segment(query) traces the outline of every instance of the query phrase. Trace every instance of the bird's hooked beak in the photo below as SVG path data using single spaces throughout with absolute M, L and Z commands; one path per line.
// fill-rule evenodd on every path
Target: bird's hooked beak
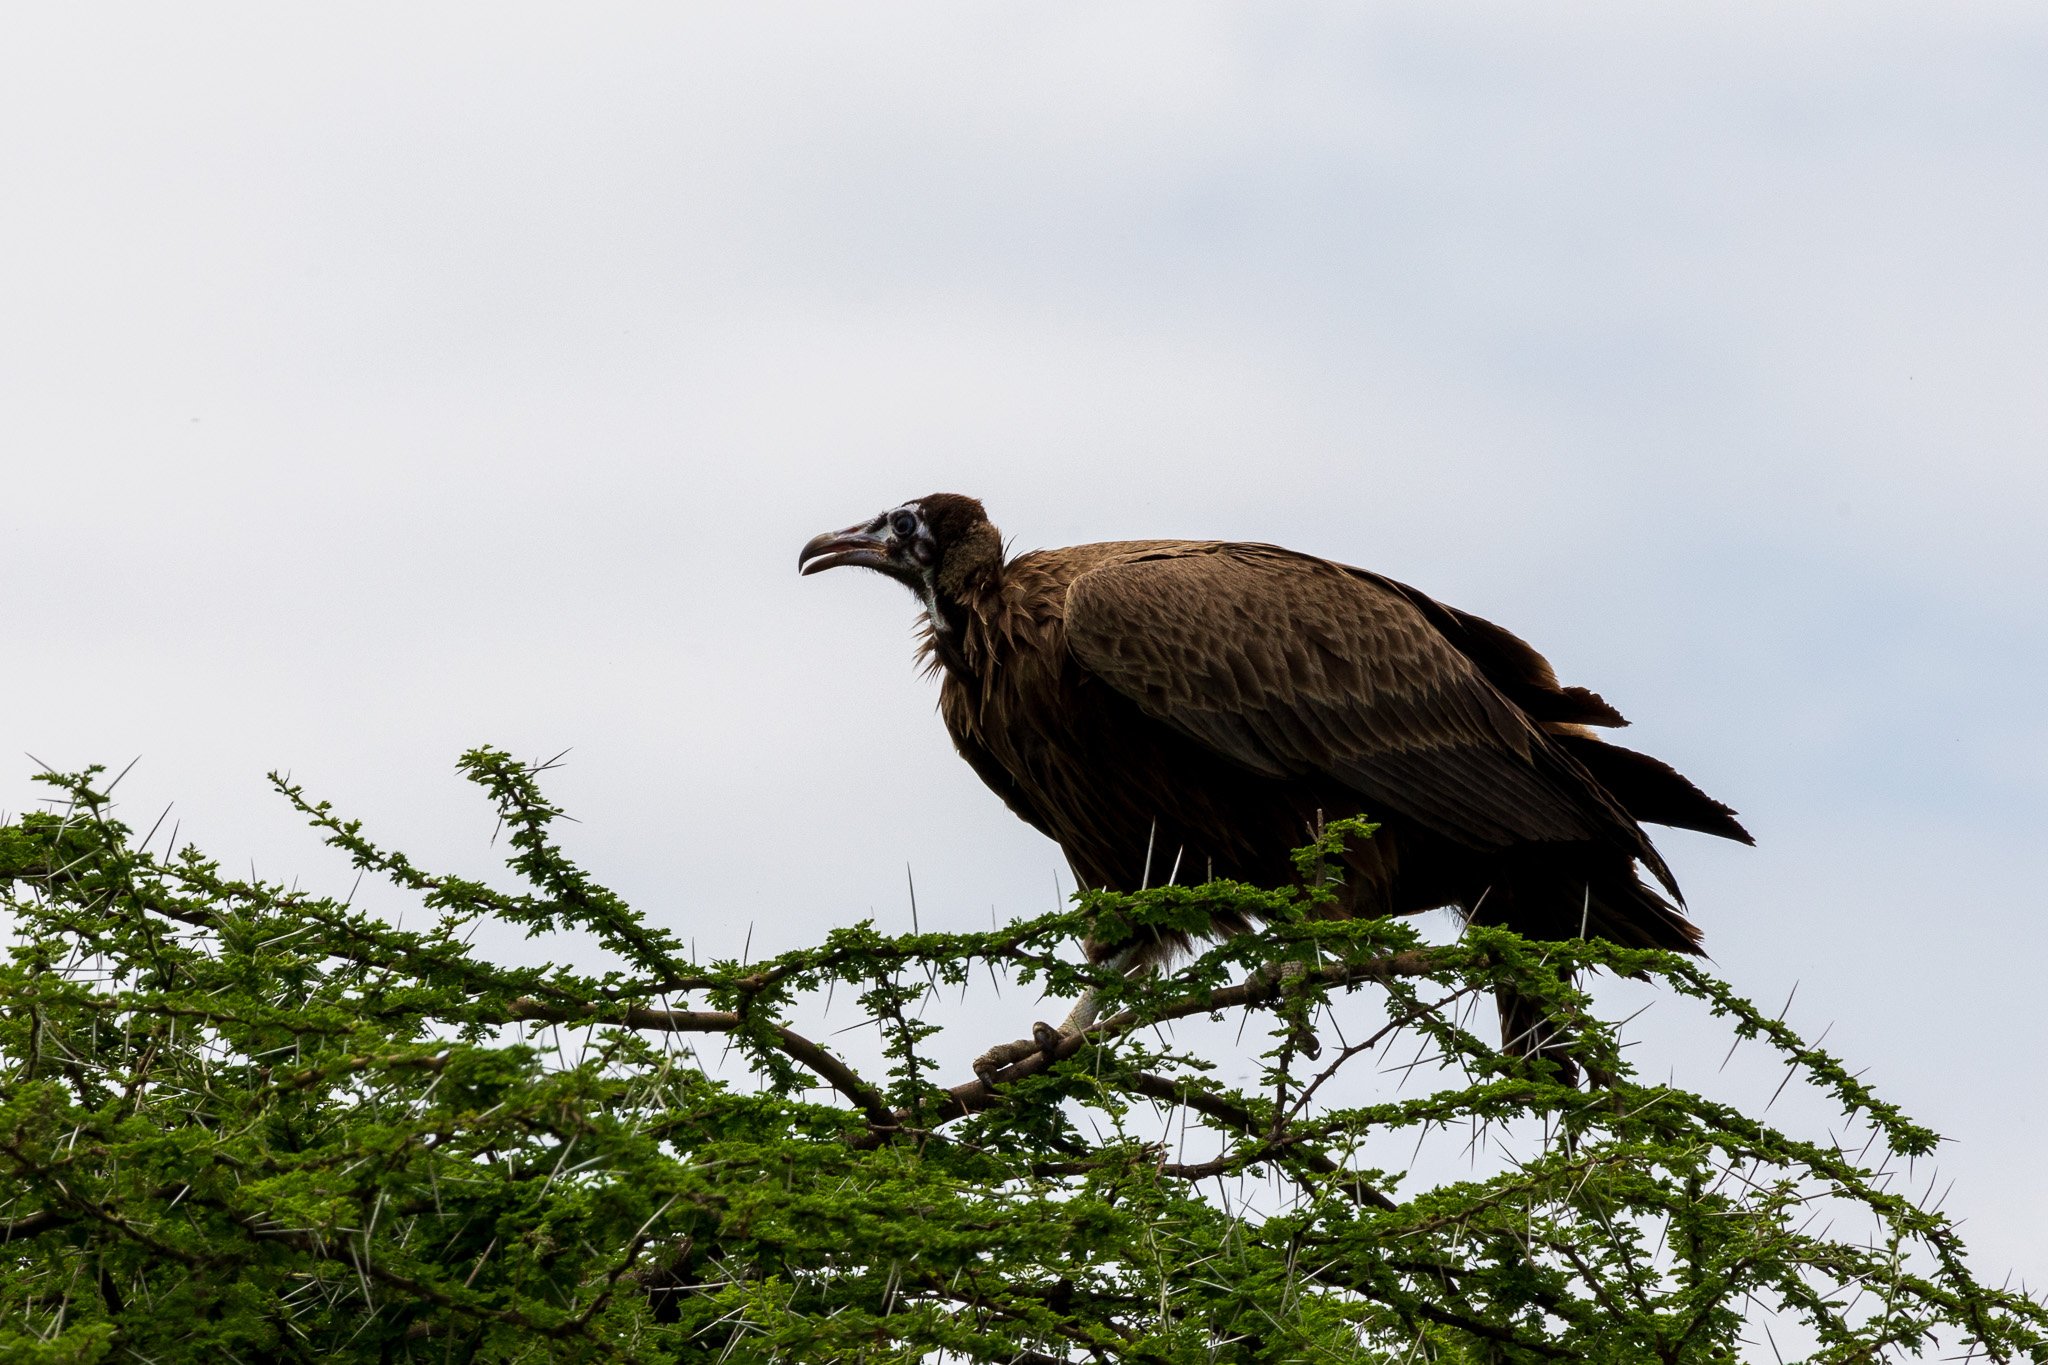
M 886 520 L 879 518 L 874 521 L 816 536 L 804 545 L 799 556 L 800 574 L 807 575 L 834 567 L 851 564 L 877 569 L 887 573 L 900 573 L 902 567 L 890 556 L 891 542 L 884 531 Z

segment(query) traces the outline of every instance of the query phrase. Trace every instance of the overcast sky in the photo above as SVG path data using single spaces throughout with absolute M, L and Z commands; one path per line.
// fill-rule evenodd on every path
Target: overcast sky
M 2048 1283 L 2043 1010 L 2048 742 L 2048 13 L 2036 5 L 1215 5 L 1175 4 L 11 7 L 0 20 L 0 539 L 9 591 L 0 806 L 32 802 L 32 763 L 141 762 L 120 792 L 145 827 L 164 806 L 213 854 L 343 891 L 349 876 L 265 791 L 264 770 L 282 767 L 424 861 L 489 868 L 490 813 L 451 773 L 466 746 L 569 757 L 552 785 L 583 821 L 569 838 L 600 874 L 714 954 L 794 946 L 866 913 L 905 928 L 904 864 L 915 865 L 924 923 L 960 927 L 1050 908 L 1062 863 L 955 759 L 911 660 L 913 603 L 871 574 L 795 575 L 805 539 L 936 488 L 977 494 L 1018 548 L 1162 534 L 1271 540 L 1384 571 L 1516 630 L 1637 722 L 1627 735 L 1741 810 L 1760 846 L 1660 834 L 1721 972 L 1813 1033 L 1955 1143 L 1942 1160 L 1982 1270 Z

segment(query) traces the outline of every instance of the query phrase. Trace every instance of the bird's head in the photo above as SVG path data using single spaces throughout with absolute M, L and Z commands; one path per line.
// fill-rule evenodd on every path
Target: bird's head
M 845 564 L 869 567 L 904 584 L 932 606 L 940 599 L 957 599 L 964 585 L 1000 567 L 1002 560 L 1001 538 L 978 500 L 957 494 L 937 493 L 903 503 L 853 527 L 816 536 L 802 547 L 799 558 L 800 572 L 805 575 Z

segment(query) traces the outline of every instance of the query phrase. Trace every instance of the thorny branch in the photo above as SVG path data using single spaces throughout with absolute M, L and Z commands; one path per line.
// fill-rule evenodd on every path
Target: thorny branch
M 969 933 L 884 934 L 864 923 L 765 962 L 693 962 L 673 938 L 573 864 L 553 840 L 538 766 L 479 750 L 463 762 L 500 810 L 518 891 L 428 872 L 282 783 L 322 836 L 429 912 L 414 930 L 340 899 L 226 874 L 196 851 L 138 847 L 87 774 L 51 775 L 63 808 L 0 825 L 0 880 L 17 927 L 0 993 L 0 1351 L 26 1332 L 67 1359 L 425 1361 L 920 1358 L 1032 1362 L 1462 1359 L 1710 1362 L 1739 1356 L 1757 1324 L 1794 1319 L 1832 1361 L 1895 1359 L 1940 1341 L 1999 1362 L 2048 1357 L 2048 1311 L 1971 1277 L 1952 1222 L 1899 1179 L 1938 1142 L 1828 1055 L 1688 962 L 1597 943 L 1530 944 L 1494 929 L 1430 947 L 1402 923 L 1321 918 L 1315 888 L 1168 887 Z M 1765 1046 L 1868 1140 L 1803 1138 L 1727 1101 L 1636 1079 L 1618 1032 L 1569 981 L 1571 968 L 1652 979 Z M 996 969 L 1109 1001 L 1107 1017 L 1073 1037 L 1040 1031 L 1006 1068 L 947 1087 L 930 1082 L 922 992 Z M 1169 974 L 1127 979 L 1075 959 L 1074 940 L 1105 922 L 1184 933 L 1219 906 L 1268 927 L 1201 950 Z M 1600 1089 L 1572 1089 L 1543 1061 L 1503 1056 L 1462 1026 L 1463 1005 L 1504 985 L 1543 1005 Z M 525 934 L 585 932 L 623 966 L 612 972 L 502 966 L 472 942 L 485 920 Z M 1275 1041 L 1257 1056 L 1174 1051 L 1152 1026 L 1241 1010 Z M 879 1039 L 859 1064 L 791 1023 L 837 987 L 856 994 Z M 1401 1038 L 1428 1058 L 1340 1087 L 1339 1070 Z M 749 1071 L 731 1079 L 673 1039 L 720 1035 Z M 1310 1021 L 1342 1015 L 1348 1040 L 1309 1070 Z M 1191 1122 L 1222 1141 L 1209 1160 L 1182 1156 Z

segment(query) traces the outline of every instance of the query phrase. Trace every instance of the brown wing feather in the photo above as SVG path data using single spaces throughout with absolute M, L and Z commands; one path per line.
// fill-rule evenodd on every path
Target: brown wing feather
M 1519 637 L 1492 622 L 1448 606 L 1407 585 L 1367 571 L 1352 569 L 1351 573 L 1402 595 L 1447 639 L 1478 666 L 1490 682 L 1534 721 L 1621 728 L 1629 722 L 1600 696 L 1584 688 L 1560 686 L 1548 660 Z
M 1384 814 L 1400 813 L 1468 846 L 1500 848 L 1519 842 L 1621 841 L 1662 872 L 1642 834 L 1409 597 L 1367 574 L 1267 545 L 1197 544 L 1164 548 L 1095 567 L 1073 580 L 1064 605 L 1067 644 L 1076 660 L 1156 717 L 1259 774 L 1274 777 L 1318 773 L 1344 782 Z M 1547 690 L 1562 696 L 1542 665 Z M 1541 656 L 1514 640 L 1539 665 Z
M 1609 743 L 1589 734 L 1557 734 L 1554 740 L 1570 754 L 1637 820 L 1694 830 L 1753 845 L 1755 841 L 1729 806 L 1710 797 L 1676 770 L 1656 758 Z
M 948 715 L 948 727 L 957 751 L 972 769 L 1015 815 L 1049 837 L 1057 838 L 1056 826 L 1047 819 L 1029 793 L 973 733 L 970 727 L 957 723 Z

